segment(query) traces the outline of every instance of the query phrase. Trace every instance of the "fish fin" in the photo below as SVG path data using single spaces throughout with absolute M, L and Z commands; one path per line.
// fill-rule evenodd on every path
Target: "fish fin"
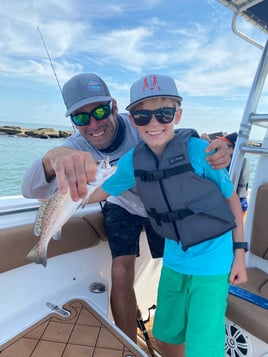
M 85 197 L 87 198 L 82 201 L 80 206 L 83 208 L 88 204 L 88 201 L 89 197 Z
M 55 240 L 61 240 L 61 227 L 60 230 L 57 232 L 56 233 L 52 238 Z
M 42 264 L 45 268 L 47 264 L 47 256 L 46 251 L 41 251 L 40 249 L 40 245 L 38 244 L 37 243 L 27 255 L 26 258 L 33 262 L 37 264 Z

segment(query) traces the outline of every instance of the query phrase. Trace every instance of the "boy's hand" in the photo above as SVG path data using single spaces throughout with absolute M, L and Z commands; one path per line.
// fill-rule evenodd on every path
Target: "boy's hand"
M 235 253 L 235 257 L 233 262 L 231 271 L 229 277 L 229 282 L 234 285 L 237 285 L 245 282 L 248 280 L 247 275 L 247 273 L 245 263 L 245 252 L 242 250 L 236 250 Z

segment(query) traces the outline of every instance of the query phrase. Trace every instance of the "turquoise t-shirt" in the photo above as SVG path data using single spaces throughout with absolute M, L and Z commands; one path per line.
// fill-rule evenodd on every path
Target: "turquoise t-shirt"
M 195 275 L 208 275 L 229 274 L 233 259 L 232 240 L 232 232 L 230 231 L 219 237 L 206 241 L 189 248 L 183 252 L 180 242 L 166 238 L 163 259 L 163 264 L 173 270 L 184 274 Z M 225 198 L 229 198 L 233 193 L 233 185 L 226 169 L 212 169 L 205 159 L 206 155 L 205 150 L 208 142 L 192 137 L 188 142 L 188 151 L 190 160 L 196 174 L 208 178 L 215 182 L 221 191 Z M 133 154 L 134 148 L 120 158 L 118 162 L 116 173 L 102 185 L 103 190 L 108 193 L 115 196 L 132 187 L 135 186 L 135 180 L 133 166 Z

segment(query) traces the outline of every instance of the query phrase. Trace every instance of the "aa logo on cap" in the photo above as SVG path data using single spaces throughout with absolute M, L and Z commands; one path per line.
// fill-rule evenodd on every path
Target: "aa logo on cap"
M 144 93 L 145 91 L 149 90 L 151 91 L 156 90 L 160 91 L 161 89 L 159 85 L 158 84 L 157 76 L 155 75 L 153 76 L 145 77 L 143 83 L 143 89 Z

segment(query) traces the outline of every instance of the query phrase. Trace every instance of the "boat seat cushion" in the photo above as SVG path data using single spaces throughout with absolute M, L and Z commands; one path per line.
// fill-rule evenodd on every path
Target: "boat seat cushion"
M 62 254 L 95 246 L 100 242 L 100 232 L 103 234 L 102 212 L 94 214 L 95 227 L 94 227 L 81 217 L 72 217 L 62 228 L 62 238 L 58 241 L 51 239 L 48 246 L 48 257 L 51 257 Z M 6 228 L 0 230 L 0 272 L 4 272 L 11 269 L 30 263 L 30 262 L 26 257 L 27 254 L 40 239 L 33 234 L 33 223 L 24 225 Z M 102 227 L 97 227 L 99 223 Z
M 229 294 L 228 299 L 228 303 L 226 315 L 230 320 L 260 339 L 268 343 L 267 323 L 268 319 L 268 310 L 265 309 L 238 297 Z M 268 221 L 267 217 L 268 207 L 268 183 L 265 183 L 259 186 L 256 197 L 251 237 L 250 252 L 248 253 L 261 259 L 268 260 Z M 268 274 L 264 271 L 253 266 L 247 268 L 248 276 L 248 282 L 239 285 L 239 287 L 268 299 Z
M 262 285 L 260 287 L 260 292 L 263 296 L 268 297 L 268 275 L 266 281 L 264 281 Z
M 96 212 L 98 213 L 88 214 L 83 216 L 83 218 L 91 227 L 96 233 L 100 240 L 107 240 L 107 237 L 104 224 L 104 217 L 102 213 L 100 213 Z
M 258 306 L 252 303 L 238 297 L 229 294 L 228 299 L 228 304 L 226 314 L 227 318 L 228 318 L 235 323 L 245 330 L 267 343 L 268 343 L 267 323 L 268 319 L 268 310 Z M 247 268 L 248 276 L 248 282 L 239 285 L 239 287 L 268 299 L 268 274 L 261 270 L 256 268 Z
M 251 253 L 261 258 L 268 260 L 268 222 L 267 218 L 268 208 L 268 184 L 266 183 L 260 186 L 257 193 L 256 198 L 256 202 L 255 206 L 253 223 L 252 232 L 251 236 L 252 236 L 250 248 Z

